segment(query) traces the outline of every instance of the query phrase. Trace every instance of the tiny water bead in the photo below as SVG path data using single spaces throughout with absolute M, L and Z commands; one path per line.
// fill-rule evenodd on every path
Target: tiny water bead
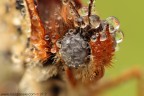
M 115 36 L 116 43 L 121 43 L 123 41 L 124 35 L 122 31 L 121 30 L 117 30 L 119 31 L 116 31 Z
M 81 17 L 77 18 L 76 17 L 74 23 L 75 27 L 80 27 L 83 23 L 83 18 Z
M 99 33 L 97 33 L 91 36 L 91 40 L 92 42 L 96 42 L 99 35 Z
M 56 46 L 59 48 L 61 48 L 61 41 L 59 40 L 56 42 Z
M 79 12 L 81 15 L 82 16 L 87 16 L 88 14 L 88 8 L 86 7 L 82 7 L 79 11 Z
M 67 5 L 69 0 L 62 0 L 62 3 L 65 5 Z
M 109 25 L 109 29 L 110 33 L 112 33 L 118 30 L 120 26 L 120 22 L 119 21 L 116 17 L 112 16 L 110 17 L 109 17 L 105 20 L 107 21 Z
M 47 35 L 45 35 L 45 40 L 48 41 L 49 40 L 49 36 Z
M 90 23 L 93 28 L 98 28 L 100 25 L 100 17 L 96 15 L 92 15 L 88 18 L 90 19 Z
M 100 41 L 104 41 L 107 40 L 107 36 L 105 32 L 101 32 L 100 35 Z

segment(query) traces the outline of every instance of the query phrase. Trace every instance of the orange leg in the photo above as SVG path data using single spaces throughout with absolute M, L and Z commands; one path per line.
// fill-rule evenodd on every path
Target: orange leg
M 134 78 L 136 78 L 138 83 L 138 96 L 144 96 L 144 90 L 143 92 L 144 87 L 144 83 L 142 82 L 144 82 L 143 77 L 143 75 L 140 69 L 133 69 L 129 70 L 125 72 L 117 78 L 110 80 L 106 82 L 101 83 L 97 85 L 97 88 L 94 88 L 97 90 L 93 90 L 92 94 L 98 94 L 104 92 L 104 91 L 117 86 L 120 85 L 120 84 L 125 82 Z

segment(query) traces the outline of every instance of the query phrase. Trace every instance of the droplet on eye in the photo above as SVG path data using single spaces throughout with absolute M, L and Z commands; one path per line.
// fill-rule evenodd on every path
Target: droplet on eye
M 117 30 L 119 31 L 116 31 L 115 36 L 116 43 L 121 43 L 123 41 L 124 35 L 122 31 L 121 30 Z
M 90 24 L 91 24 L 93 28 L 98 28 L 100 25 L 100 20 L 99 16 L 95 15 L 91 15 L 89 18 L 90 20 Z
M 109 17 L 105 20 L 108 22 L 109 26 L 109 32 L 112 33 L 113 33 L 119 29 L 120 25 L 120 24 L 119 20 L 115 17 L 111 16 L 112 17 Z
M 107 36 L 105 32 L 101 32 L 100 35 L 100 41 L 105 41 L 107 38 Z

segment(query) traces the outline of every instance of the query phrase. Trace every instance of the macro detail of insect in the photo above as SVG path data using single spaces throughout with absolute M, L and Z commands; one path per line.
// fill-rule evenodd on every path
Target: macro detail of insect
M 121 75 L 116 78 L 111 77 L 116 73 L 113 72 L 103 78 L 106 68 L 108 72 L 108 67 L 112 66 L 113 60 L 115 53 L 118 49 L 118 45 L 123 41 L 124 35 L 120 28 L 120 24 L 119 20 L 115 16 L 111 16 L 105 19 L 96 14 L 95 1 L 93 0 L 87 0 L 89 3 L 84 3 L 85 0 L 0 0 L 0 9 L 2 9 L 0 12 L 0 36 L 1 40 L 0 53 L 0 59 L 1 63 L 0 66 L 1 70 L 0 79 L 0 93 L 17 93 L 21 96 L 24 93 L 29 95 L 30 93 L 38 95 L 53 96 L 99 96 L 103 95 L 107 91 L 120 84 L 135 77 L 138 82 L 138 96 L 143 96 L 143 76 L 142 72 L 138 69 L 127 70 Z M 128 92 L 125 94 L 129 94 Z
M 94 81 L 100 79 L 104 74 L 104 67 L 110 65 L 113 56 L 115 51 L 117 48 L 118 43 L 122 42 L 123 38 L 123 34 L 121 30 L 119 30 L 120 24 L 117 18 L 113 17 L 114 16 L 109 17 L 105 20 L 101 20 L 101 18 L 93 12 L 93 6 L 94 0 L 90 0 L 89 2 L 89 6 L 87 8 L 83 8 L 80 0 L 54 0 L 50 1 L 44 0 L 26 0 L 27 5 L 31 21 L 31 35 L 30 39 L 33 49 L 34 56 L 34 60 L 39 60 L 39 61 L 44 63 L 45 64 L 52 64 L 55 66 L 63 66 L 69 79 L 73 78 L 74 82 L 76 80 L 80 80 L 81 82 L 86 83 Z

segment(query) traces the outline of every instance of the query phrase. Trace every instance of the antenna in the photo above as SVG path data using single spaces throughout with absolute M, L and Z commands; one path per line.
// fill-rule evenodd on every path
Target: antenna
M 90 2 L 88 8 L 88 17 L 91 15 L 92 7 L 94 0 L 90 0 Z

